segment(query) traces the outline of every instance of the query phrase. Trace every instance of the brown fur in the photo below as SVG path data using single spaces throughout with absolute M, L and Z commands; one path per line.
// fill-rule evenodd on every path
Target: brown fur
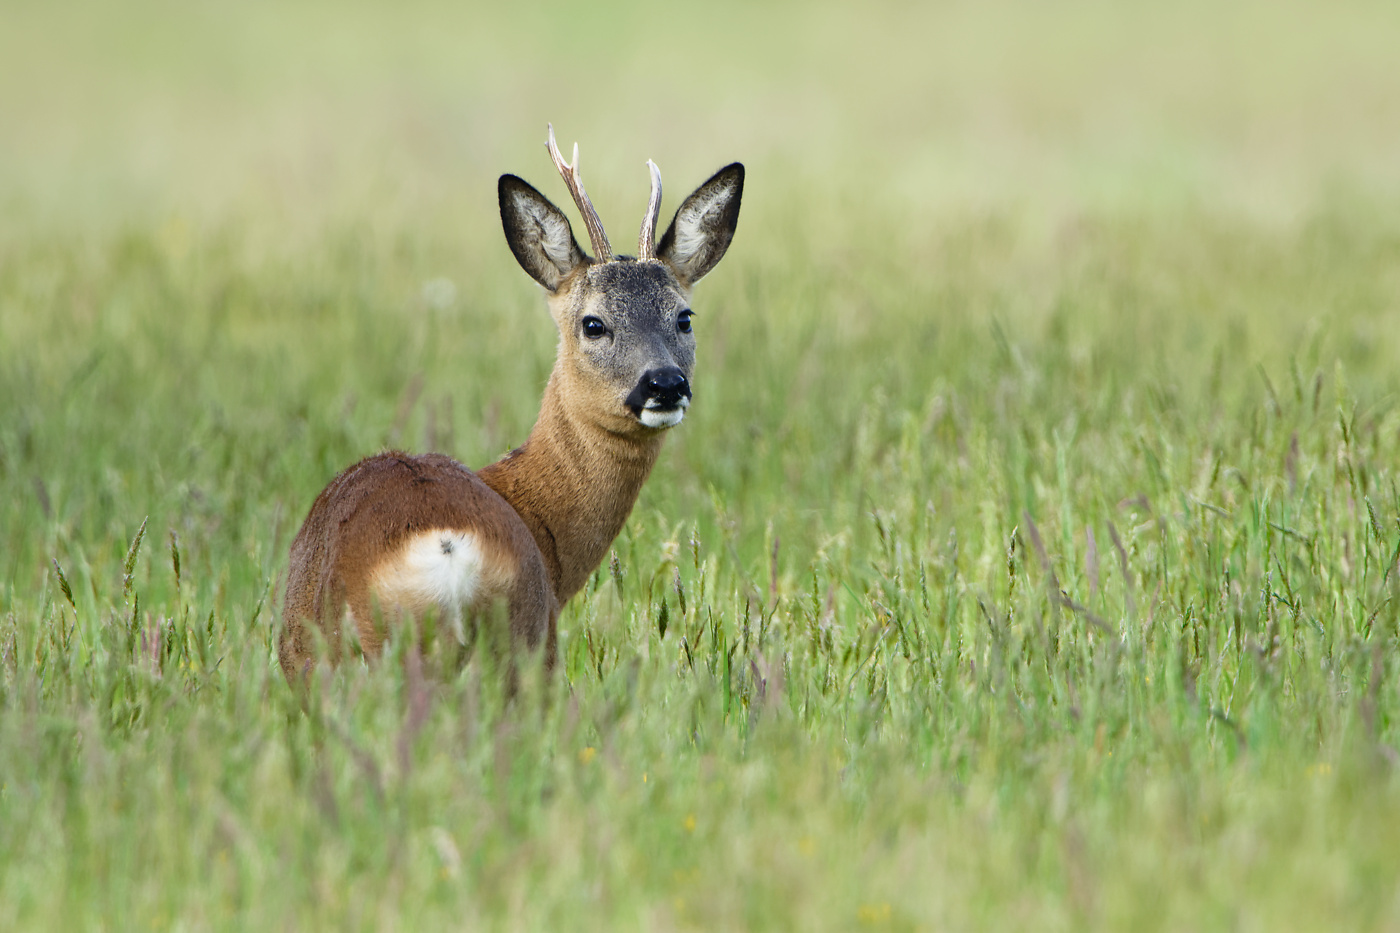
M 561 334 L 558 357 L 543 397 L 539 418 L 524 446 L 475 473 L 445 455 L 390 452 L 365 459 L 337 476 L 316 499 L 291 548 L 278 657 L 289 682 L 299 683 L 316 659 L 311 624 L 320 628 L 332 664 L 342 656 L 342 628 L 348 619 L 367 658 L 380 654 L 386 628 L 435 605 L 430 592 L 414 585 L 412 549 L 427 532 L 463 533 L 481 562 L 475 573 L 431 578 L 473 581 L 470 605 L 464 607 L 474 625 L 504 606 L 512 648 L 542 651 L 546 667 L 555 663 L 558 611 L 596 569 L 627 518 L 659 452 L 666 428 L 646 426 L 634 401 L 639 391 L 660 392 L 651 376 L 663 371 L 690 379 L 695 338 L 678 323 L 688 310 L 691 288 L 722 256 L 734 232 L 743 180 L 742 166 L 725 167 L 685 201 L 653 260 L 594 263 L 578 247 L 561 212 L 514 175 L 500 179 L 501 211 L 507 239 L 521 266 L 549 292 L 549 307 Z M 586 321 L 606 321 L 607 339 L 587 336 Z M 647 405 L 673 405 L 658 394 Z
M 506 571 L 488 584 L 477 608 L 487 613 L 497 601 L 505 604 L 510 619 L 512 644 L 545 650 L 546 664 L 553 661 L 558 603 L 554 598 L 549 576 L 533 538 L 515 510 L 466 467 L 438 453 L 418 456 L 389 452 L 363 460 L 337 476 L 318 497 L 292 545 L 279 654 L 284 672 L 291 682 L 305 674 L 313 658 L 312 636 L 303 623 L 314 620 L 322 629 L 332 664 L 340 659 L 342 622 L 348 609 L 364 654 L 375 658 L 381 649 L 384 633 L 378 629 L 370 584 L 373 574 L 399 553 L 406 539 L 414 533 L 436 529 L 469 529 Z
M 478 477 L 510 503 L 533 534 L 550 577 L 552 591 L 562 605 L 578 591 L 601 562 L 625 522 L 658 455 L 664 436 L 660 431 L 626 435 L 570 417 L 563 411 L 553 379 L 546 390 L 541 415 L 526 444 L 497 462 L 480 469 Z

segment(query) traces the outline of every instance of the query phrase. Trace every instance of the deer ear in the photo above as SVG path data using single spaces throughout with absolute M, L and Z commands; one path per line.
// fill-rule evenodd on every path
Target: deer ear
M 657 256 L 669 263 L 686 283 L 692 285 L 713 269 L 723 256 L 731 243 L 737 225 L 744 180 L 744 167 L 739 163 L 732 163 L 715 174 L 684 201 L 663 237 L 657 250 Z
M 555 291 L 574 270 L 588 261 L 574 238 L 567 217 L 537 190 L 517 176 L 506 174 L 499 179 L 498 190 L 501 215 L 505 237 L 512 252 L 523 269 L 538 283 L 550 291 Z

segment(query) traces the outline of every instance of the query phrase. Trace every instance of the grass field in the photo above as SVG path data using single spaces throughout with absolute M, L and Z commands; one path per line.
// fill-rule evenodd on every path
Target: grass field
M 556 4 L 512 11 L 443 4 L 5 4 L 0 10 L 0 834 L 0 929 L 1400 930 L 1400 307 L 1400 11 L 1370 4 L 874 4 Z M 663 168 L 667 220 L 681 195 L 731 159 L 750 172 L 735 246 L 698 292 L 696 404 L 669 442 L 610 561 L 564 612 L 552 703 L 531 685 L 509 706 L 484 659 L 454 677 L 431 676 L 402 640 L 374 670 L 354 663 L 323 680 L 303 713 L 275 662 L 276 611 L 289 542 L 316 493 L 339 468 L 386 446 L 442 450 L 480 466 L 526 437 L 552 360 L 554 335 L 538 291 L 514 263 L 499 231 L 494 180 L 512 171 L 566 202 L 543 148 L 545 121 L 581 145 L 584 176 L 616 243 L 628 242 L 645 206 L 647 157 Z

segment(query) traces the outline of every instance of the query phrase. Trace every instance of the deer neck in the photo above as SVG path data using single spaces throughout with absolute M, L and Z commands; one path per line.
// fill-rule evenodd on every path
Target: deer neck
M 661 448 L 662 435 L 628 436 L 570 417 L 563 405 L 557 372 L 546 386 L 540 415 L 525 444 L 477 472 L 479 477 L 514 508 L 532 534 L 550 572 L 554 593 L 561 606 L 577 592 L 599 565 L 626 520 Z

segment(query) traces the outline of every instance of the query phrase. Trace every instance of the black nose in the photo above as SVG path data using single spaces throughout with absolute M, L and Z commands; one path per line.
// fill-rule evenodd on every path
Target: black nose
M 648 371 L 644 373 L 628 401 L 635 408 L 639 410 L 645 407 L 672 409 L 680 405 L 683 398 L 689 399 L 692 393 L 687 379 L 679 368 L 671 366 Z

